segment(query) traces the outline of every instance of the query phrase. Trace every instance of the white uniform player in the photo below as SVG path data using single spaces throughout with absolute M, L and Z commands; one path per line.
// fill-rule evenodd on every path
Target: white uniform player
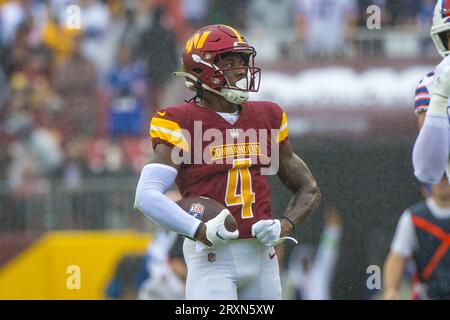
M 413 155 L 414 174 L 420 181 L 433 184 L 439 182 L 445 171 L 450 172 L 450 168 L 448 163 L 450 138 L 449 116 L 448 111 L 450 91 L 450 52 L 449 48 L 450 38 L 450 1 L 438 1 L 435 8 L 433 23 L 431 30 L 431 35 L 434 43 L 438 51 L 444 59 L 440 62 L 434 70 L 426 75 L 420 82 L 415 93 L 415 112 L 419 117 L 419 127 L 421 126 L 420 132 L 414 146 Z

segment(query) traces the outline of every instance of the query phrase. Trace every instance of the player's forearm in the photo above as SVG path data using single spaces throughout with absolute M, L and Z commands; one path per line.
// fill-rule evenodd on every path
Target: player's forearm
M 314 211 L 318 205 L 321 197 L 320 190 L 316 182 L 309 169 L 300 157 L 286 149 L 287 154 L 283 155 L 279 173 L 279 177 L 285 186 L 294 193 L 292 198 L 289 203 L 284 215 L 296 225 L 301 225 Z M 282 228 L 282 234 L 286 234 L 293 230 Z M 283 225 L 287 226 L 286 221 L 284 221 Z
M 433 90 L 423 126 L 414 145 L 413 156 L 414 173 L 420 181 L 428 183 L 436 183 L 441 179 L 446 167 L 448 161 L 449 145 L 449 122 L 447 112 L 448 101 L 450 94 L 450 68 L 447 66 L 437 78 L 433 86 Z
M 384 267 L 384 277 L 383 281 L 384 287 L 383 286 L 384 292 L 384 297 L 387 299 L 394 299 L 398 298 L 398 293 L 401 279 L 403 275 L 405 264 L 405 258 L 399 254 L 391 252 L 386 260 Z
M 288 217 L 291 220 L 297 225 L 302 225 L 314 211 L 317 207 L 319 203 L 321 195 L 319 188 L 315 183 L 311 183 L 309 186 L 301 187 L 294 195 L 291 199 L 285 212 L 284 216 Z
M 177 174 L 175 169 L 159 164 L 151 164 L 144 167 L 136 190 L 135 204 L 135 208 L 156 223 L 168 229 L 180 234 L 193 238 L 197 237 L 200 230 L 200 224 L 201 222 L 181 209 L 176 203 L 164 195 L 173 183 Z
M 449 121 L 447 115 L 431 113 L 429 109 L 425 118 L 425 121 L 416 140 L 413 151 L 413 158 L 414 174 L 420 181 L 428 183 L 437 183 L 442 177 L 448 163 L 449 149 Z

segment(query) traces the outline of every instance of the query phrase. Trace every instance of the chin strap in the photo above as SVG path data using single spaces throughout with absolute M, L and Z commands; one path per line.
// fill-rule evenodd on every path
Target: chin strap
M 186 72 L 173 72 L 173 76 L 187 77 L 195 82 L 193 83 L 189 81 L 186 81 L 186 87 L 190 90 L 194 90 L 195 85 L 194 83 L 198 84 L 204 89 L 219 95 L 229 102 L 237 104 L 241 104 L 249 99 L 248 92 L 238 90 L 228 89 L 222 89 L 224 92 L 219 91 L 211 88 L 202 82 L 194 76 Z
M 248 92 L 237 90 L 229 89 L 225 89 L 225 87 L 222 91 L 226 100 L 232 103 L 237 104 L 239 105 L 248 100 L 249 96 Z

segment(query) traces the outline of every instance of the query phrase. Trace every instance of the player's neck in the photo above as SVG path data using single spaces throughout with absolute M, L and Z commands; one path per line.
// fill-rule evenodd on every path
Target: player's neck
M 202 101 L 198 104 L 203 105 L 203 106 L 216 112 L 232 113 L 236 112 L 239 108 L 239 106 L 235 104 L 231 103 L 227 101 L 223 98 L 212 94 L 205 94 Z
M 440 208 L 450 208 L 450 199 L 448 198 L 443 198 L 433 197 L 433 199 L 435 202 L 436 206 L 438 206 Z

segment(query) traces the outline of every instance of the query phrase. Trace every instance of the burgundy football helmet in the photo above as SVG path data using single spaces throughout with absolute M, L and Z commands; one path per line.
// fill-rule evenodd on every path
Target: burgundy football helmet
M 232 103 L 241 104 L 247 100 L 249 92 L 258 92 L 260 81 L 260 68 L 254 66 L 255 49 L 249 45 L 245 39 L 234 28 L 224 25 L 210 25 L 200 29 L 193 34 L 186 43 L 182 55 L 182 60 L 183 72 L 174 72 L 174 75 L 182 76 L 186 78 L 186 85 L 188 89 L 196 91 L 200 87 L 220 95 L 228 101 Z M 222 68 L 218 68 L 218 62 L 228 53 L 237 53 L 241 55 L 245 63 L 244 67 Z M 245 70 L 246 76 L 234 84 L 230 83 L 226 73 L 235 69 Z

